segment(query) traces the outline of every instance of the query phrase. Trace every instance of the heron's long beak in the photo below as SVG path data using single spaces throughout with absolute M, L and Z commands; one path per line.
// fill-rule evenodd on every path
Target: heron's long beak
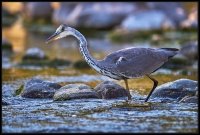
M 56 33 L 56 32 L 52 35 L 46 40 L 46 44 L 48 44 L 50 42 L 55 40 L 59 38 L 59 33 Z

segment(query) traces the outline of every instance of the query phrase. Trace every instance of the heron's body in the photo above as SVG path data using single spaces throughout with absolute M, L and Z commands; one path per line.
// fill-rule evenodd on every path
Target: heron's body
M 144 76 L 148 76 L 154 83 L 154 84 L 153 88 L 145 101 L 147 101 L 153 91 L 157 85 L 158 83 L 155 79 L 149 76 L 150 74 L 159 68 L 172 57 L 178 53 L 178 49 L 174 48 L 160 48 L 156 49 L 152 48 L 128 48 L 117 51 L 110 54 L 102 60 L 97 60 L 92 57 L 89 52 L 87 46 L 87 42 L 84 36 L 78 31 L 72 28 L 65 25 L 61 25 L 56 31 L 56 33 L 47 40 L 50 40 L 54 38 L 57 39 L 71 35 L 75 36 L 79 41 L 80 42 L 79 47 L 81 53 L 88 64 L 94 69 L 101 74 L 117 80 L 124 80 L 126 84 L 126 87 L 129 93 L 128 98 L 128 99 L 132 99 L 129 91 L 127 79 L 143 77 Z M 59 35 L 59 37 L 55 36 Z

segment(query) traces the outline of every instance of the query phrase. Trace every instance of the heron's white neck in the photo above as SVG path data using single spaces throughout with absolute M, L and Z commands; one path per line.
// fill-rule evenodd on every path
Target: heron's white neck
M 89 52 L 87 45 L 87 42 L 84 36 L 78 31 L 74 29 L 73 29 L 71 33 L 69 33 L 78 39 L 80 44 L 79 43 L 79 48 L 82 55 L 88 64 L 97 71 L 98 71 L 99 73 L 100 69 L 98 62 L 99 63 L 95 58 L 93 58 Z

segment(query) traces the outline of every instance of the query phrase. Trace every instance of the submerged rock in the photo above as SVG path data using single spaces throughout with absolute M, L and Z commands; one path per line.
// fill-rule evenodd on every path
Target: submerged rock
M 61 85 L 47 81 L 46 81 L 39 79 L 34 78 L 30 80 L 25 84 L 24 89 L 21 95 L 22 97 L 31 98 L 52 98 L 54 94 L 56 91 L 57 90 L 61 87 Z
M 29 48 L 26 52 L 24 56 L 23 55 L 23 60 L 42 60 L 47 59 L 47 57 L 43 50 L 42 50 L 39 48 Z
M 175 81 L 166 83 L 162 85 L 158 86 L 152 94 L 150 98 L 151 99 L 158 98 L 164 101 L 178 101 L 185 97 L 185 96 L 189 96 L 190 97 L 195 95 L 198 88 L 198 83 L 199 82 L 188 79 L 180 79 Z
M 99 97 L 105 99 L 109 99 L 123 97 L 127 97 L 128 95 L 126 90 L 121 86 L 111 81 L 106 81 L 102 82 L 102 83 L 98 85 L 94 88 L 96 92 L 97 92 Z
M 59 89 L 59 90 L 55 92 L 53 99 L 56 101 L 59 101 L 75 99 L 90 98 L 98 98 L 98 97 L 97 93 L 90 88 L 91 87 L 84 84 L 70 84 L 65 86 L 64 86 Z
M 124 29 L 130 31 L 135 31 L 148 30 L 152 30 L 164 28 L 172 28 L 174 27 L 172 22 L 171 21 L 163 12 L 156 10 L 149 10 L 147 11 L 140 12 L 133 14 L 129 15 L 122 23 L 121 25 L 122 29 Z M 152 19 L 153 18 L 155 19 Z

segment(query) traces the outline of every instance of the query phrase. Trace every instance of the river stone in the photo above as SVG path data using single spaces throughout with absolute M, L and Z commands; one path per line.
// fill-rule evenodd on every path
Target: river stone
M 195 95 L 197 90 L 198 90 L 198 83 L 199 82 L 188 79 L 181 79 L 177 80 L 174 80 L 176 81 L 166 83 L 162 85 L 158 86 L 152 94 L 150 98 L 151 99 L 155 98 L 159 98 L 165 102 L 167 98 L 170 101 L 178 101 L 185 97 L 186 96 L 190 96 L 190 97 Z
M 149 10 L 140 12 L 137 13 L 131 14 L 122 22 L 121 27 L 123 29 L 131 31 L 151 30 L 165 28 L 173 28 L 174 26 L 171 20 L 162 12 L 158 10 Z M 153 18 L 155 19 L 152 19 Z
M 98 98 L 98 96 L 96 92 L 94 91 L 92 91 L 91 87 L 84 84 L 71 84 L 64 86 L 59 89 L 59 90 L 55 92 L 53 99 L 56 101 L 60 101 L 67 100 L 75 99 L 90 98 Z
M 22 97 L 31 98 L 52 98 L 54 94 L 56 91 L 57 90 L 61 87 L 61 85 L 47 81 L 46 81 L 39 79 L 34 78 L 30 80 L 25 84 L 24 89 L 21 95 Z
M 105 99 L 110 99 L 122 97 L 127 97 L 128 95 L 126 89 L 125 89 L 121 86 L 111 81 L 105 81 L 101 83 L 94 88 L 96 92 L 97 92 L 99 97 Z
M 44 51 L 38 48 L 29 48 L 26 52 L 24 56 L 23 55 L 23 60 L 40 60 L 47 59 L 47 57 L 44 52 Z

